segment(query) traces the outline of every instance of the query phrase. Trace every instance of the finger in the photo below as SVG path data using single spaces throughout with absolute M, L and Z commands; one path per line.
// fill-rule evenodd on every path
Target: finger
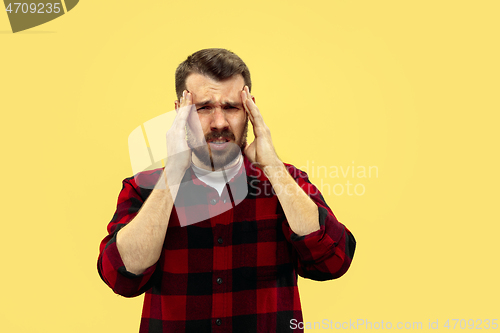
M 183 109 L 178 111 L 181 111 L 190 110 L 190 106 L 192 106 L 192 94 L 190 93 L 186 90 L 184 90 L 183 95 L 181 98 L 180 104 L 180 108 L 178 109 Z
M 185 90 L 183 92 L 183 97 L 181 99 L 181 106 L 187 106 L 192 104 L 192 95 L 189 91 Z
M 184 90 L 181 96 L 178 100 L 177 102 L 176 100 L 176 112 L 178 112 L 178 110 L 182 105 L 183 107 L 184 102 L 184 98 L 186 93 L 186 90 Z
M 249 87 L 245 86 L 241 93 L 242 104 L 253 126 L 254 121 L 254 117 L 247 103 L 248 96 L 247 89 Z
M 260 127 L 264 125 L 264 121 L 259 109 L 253 101 L 249 92 L 249 90 L 247 86 L 245 86 L 245 90 L 246 98 L 244 102 L 244 104 L 248 110 L 248 112 L 251 117 L 252 124 L 255 126 Z
M 183 96 L 183 108 L 181 117 L 179 119 L 179 125 L 183 128 L 187 125 L 191 132 L 192 138 L 202 146 L 206 145 L 205 137 L 202 128 L 200 120 L 196 111 L 196 106 L 193 100 L 193 94 L 186 90 L 185 89 Z
M 187 120 L 190 114 L 193 110 L 194 106 L 192 103 L 192 94 L 191 94 L 185 90 L 184 89 L 183 96 L 180 102 L 180 107 L 176 110 L 177 114 L 174 120 L 173 125 L 178 126 L 182 128 L 186 125 Z

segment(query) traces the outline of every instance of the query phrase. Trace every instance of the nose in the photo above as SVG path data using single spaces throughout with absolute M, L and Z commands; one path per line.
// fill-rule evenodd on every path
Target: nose
M 223 111 L 221 107 L 215 107 L 214 111 L 212 115 L 212 120 L 210 125 L 213 132 L 214 131 L 220 131 L 228 128 L 229 127 L 229 123 L 227 121 L 225 112 Z

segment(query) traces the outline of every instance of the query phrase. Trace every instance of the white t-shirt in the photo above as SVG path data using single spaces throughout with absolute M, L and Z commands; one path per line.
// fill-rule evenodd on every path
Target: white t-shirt
M 243 159 L 240 155 L 239 161 L 236 165 L 227 169 L 223 169 L 220 171 L 212 171 L 200 168 L 196 166 L 192 163 L 192 168 L 197 178 L 199 179 L 211 187 L 215 188 L 218 192 L 220 196 L 224 188 L 226 183 L 228 182 L 237 174 L 243 163 Z

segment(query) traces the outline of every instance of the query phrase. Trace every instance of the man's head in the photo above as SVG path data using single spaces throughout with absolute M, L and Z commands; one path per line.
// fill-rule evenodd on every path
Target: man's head
M 188 144 L 194 153 L 193 160 L 197 165 L 212 169 L 219 169 L 229 164 L 239 156 L 240 150 L 245 148 L 248 126 L 248 118 L 241 100 L 241 92 L 245 85 L 251 87 L 250 74 L 248 68 L 240 58 L 232 52 L 222 49 L 208 49 L 199 51 L 188 57 L 186 61 L 180 64 L 176 72 L 176 88 L 178 99 L 175 108 L 179 107 L 183 91 L 187 90 L 192 96 L 197 112 L 198 119 L 200 123 L 206 143 L 195 136 L 189 126 L 187 126 Z
M 177 67 L 175 75 L 175 83 L 177 99 L 180 100 L 182 93 L 186 88 L 186 80 L 189 75 L 195 73 L 201 74 L 217 81 L 223 81 L 233 76 L 240 75 L 244 78 L 244 84 L 248 86 L 250 91 L 252 87 L 250 73 L 248 68 L 241 58 L 229 50 L 217 48 L 205 49 L 196 52 L 191 55 Z

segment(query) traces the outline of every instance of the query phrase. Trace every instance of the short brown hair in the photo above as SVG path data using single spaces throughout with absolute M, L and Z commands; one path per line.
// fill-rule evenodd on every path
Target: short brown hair
M 177 98 L 180 100 L 182 93 L 186 88 L 186 80 L 189 75 L 193 73 L 198 73 L 209 77 L 218 81 L 222 81 L 238 74 L 242 75 L 245 83 L 251 91 L 251 81 L 249 69 L 239 56 L 228 50 L 219 48 L 211 48 L 209 49 L 204 49 L 196 52 L 191 55 L 177 67 L 175 75 L 175 83 Z

